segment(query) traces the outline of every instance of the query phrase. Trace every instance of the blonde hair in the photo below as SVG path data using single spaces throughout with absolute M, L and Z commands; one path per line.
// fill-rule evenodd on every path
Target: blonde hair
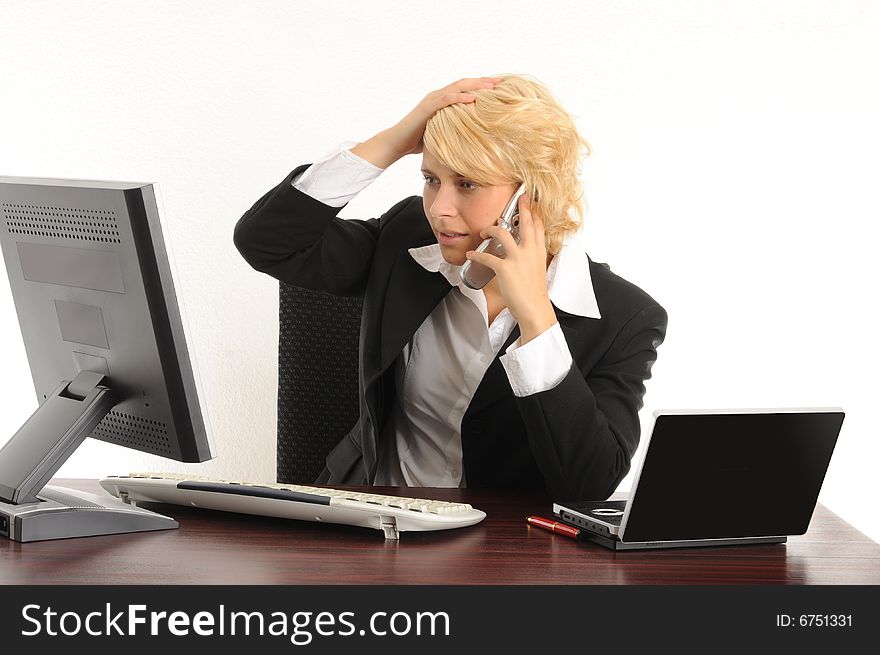
M 541 83 L 522 75 L 498 75 L 503 80 L 493 88 L 474 92 L 476 99 L 473 103 L 458 103 L 442 108 L 428 121 L 423 144 L 443 165 L 480 184 L 525 183 L 528 195 L 537 202 L 544 222 L 546 247 L 550 254 L 558 254 L 565 237 L 577 231 L 583 222 L 582 187 L 579 179 L 581 158 L 590 155 L 590 144 L 578 133 L 573 119 Z

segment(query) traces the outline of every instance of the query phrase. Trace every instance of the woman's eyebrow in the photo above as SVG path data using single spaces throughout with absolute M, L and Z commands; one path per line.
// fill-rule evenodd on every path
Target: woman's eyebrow
M 452 173 L 450 177 L 454 177 L 462 179 L 470 179 L 466 176 L 458 173 Z M 436 176 L 437 175 L 430 170 L 426 168 L 422 167 L 420 172 Z

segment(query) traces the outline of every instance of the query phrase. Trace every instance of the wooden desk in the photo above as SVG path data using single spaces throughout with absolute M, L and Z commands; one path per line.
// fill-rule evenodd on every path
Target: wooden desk
M 0 584 L 430 584 L 453 585 L 516 584 L 645 585 L 658 584 L 718 585 L 741 584 L 880 584 L 880 547 L 821 505 L 816 508 L 808 534 L 789 538 L 788 544 L 616 552 L 526 525 L 527 514 L 551 516 L 552 502 L 538 494 L 449 489 L 421 489 L 418 496 L 467 502 L 487 512 L 487 518 L 477 526 L 445 532 L 403 533 L 399 543 L 386 542 L 380 531 L 230 514 L 166 505 L 147 505 L 180 521 L 177 530 L 20 544 L 0 539 Z M 56 480 L 52 483 L 92 491 L 101 488 L 93 481 Z

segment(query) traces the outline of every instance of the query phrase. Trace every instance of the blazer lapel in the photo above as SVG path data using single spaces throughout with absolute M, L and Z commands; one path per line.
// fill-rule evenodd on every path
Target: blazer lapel
M 570 351 L 572 351 L 574 344 L 578 344 L 578 330 L 573 326 L 573 322 L 578 318 L 570 315 L 557 312 L 561 328 L 567 344 L 569 344 Z M 574 352 L 571 353 L 574 357 Z
M 414 260 L 406 249 L 399 253 L 390 277 L 381 322 L 381 330 L 380 372 L 385 370 L 391 364 L 427 317 L 452 288 L 450 284 L 442 274 L 429 272 Z

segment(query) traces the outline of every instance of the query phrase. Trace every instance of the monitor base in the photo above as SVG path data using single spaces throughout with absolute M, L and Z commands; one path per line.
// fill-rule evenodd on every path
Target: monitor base
M 45 486 L 38 494 L 38 502 L 22 504 L 11 504 L 0 501 L 0 537 L 5 536 L 14 541 L 23 542 L 159 530 L 178 528 L 177 521 L 154 512 L 127 503 L 108 494 L 97 494 L 55 486 Z

